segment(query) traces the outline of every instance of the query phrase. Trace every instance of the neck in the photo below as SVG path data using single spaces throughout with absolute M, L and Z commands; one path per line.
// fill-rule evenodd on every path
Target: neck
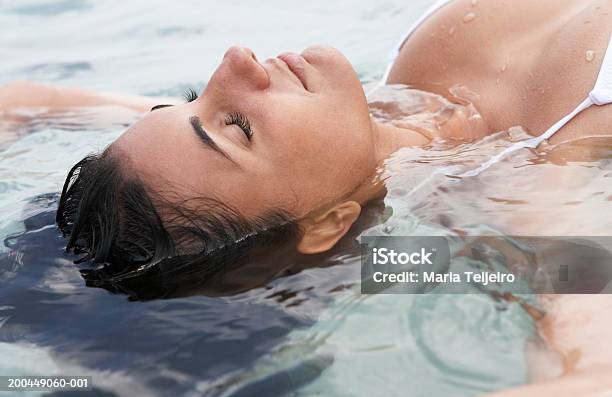
M 376 151 L 377 166 L 380 167 L 384 165 L 384 161 L 390 157 L 396 151 L 404 147 L 409 147 L 422 146 L 430 142 L 430 139 L 415 130 L 395 126 L 389 123 L 382 123 L 371 119 L 372 126 L 372 130 L 374 134 L 374 140 Z
M 394 126 L 388 123 L 377 122 L 371 118 L 371 123 L 374 139 L 376 162 L 376 168 L 373 172 L 373 177 L 363 183 L 351 196 L 352 199 L 358 202 L 362 205 L 374 199 L 385 196 L 385 188 L 380 179 L 376 177 L 384 166 L 385 161 L 395 152 L 404 147 L 422 146 L 430 142 L 428 138 L 416 131 L 411 129 Z

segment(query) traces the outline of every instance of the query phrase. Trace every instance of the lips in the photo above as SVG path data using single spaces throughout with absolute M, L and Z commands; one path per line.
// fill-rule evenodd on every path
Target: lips
M 306 75 L 305 64 L 304 66 L 305 61 L 303 57 L 297 54 L 288 52 L 278 55 L 277 58 L 283 61 L 287 65 L 290 70 L 300 81 L 306 90 L 308 90 Z

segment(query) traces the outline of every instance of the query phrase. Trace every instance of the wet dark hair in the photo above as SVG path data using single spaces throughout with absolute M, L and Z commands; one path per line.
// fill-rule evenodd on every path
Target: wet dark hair
M 89 282 L 108 289 L 110 284 L 121 289 L 121 282 L 148 272 L 166 276 L 192 272 L 195 268 L 200 278 L 221 270 L 225 267 L 242 259 L 255 249 L 291 241 L 301 234 L 297 224 L 287 212 L 280 210 L 269 211 L 254 219 L 247 219 L 236 209 L 212 197 L 199 197 L 181 198 L 176 195 L 169 195 L 170 187 L 164 192 L 156 191 L 147 186 L 143 180 L 113 154 L 110 146 L 105 152 L 86 156 L 70 170 L 63 187 L 56 215 L 56 221 L 63 235 L 68 238 L 66 250 L 83 256 L 74 263 L 90 262 L 99 266 L 84 273 Z

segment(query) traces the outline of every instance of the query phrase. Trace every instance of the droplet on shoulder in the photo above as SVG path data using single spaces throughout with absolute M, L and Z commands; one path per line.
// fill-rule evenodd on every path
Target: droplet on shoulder
M 595 56 L 595 52 L 592 50 L 587 50 L 585 56 L 587 62 L 592 62 L 594 60 Z
M 451 27 L 448 32 L 449 36 L 450 36 L 454 35 L 455 31 L 455 27 Z
M 472 21 L 476 18 L 476 14 L 472 12 L 468 12 L 463 18 L 463 22 L 466 23 L 468 23 Z

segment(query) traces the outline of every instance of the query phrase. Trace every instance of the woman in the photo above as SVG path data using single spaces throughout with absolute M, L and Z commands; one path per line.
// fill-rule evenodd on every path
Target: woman
M 432 137 L 413 130 L 374 122 L 368 113 L 368 107 L 361 85 L 349 62 L 335 49 L 315 45 L 299 55 L 288 53 L 260 62 L 248 48 L 231 47 L 201 96 L 172 107 L 156 106 L 98 157 L 88 157 L 74 169 L 91 181 L 66 186 L 57 219 L 65 231 L 73 227 L 68 247 L 81 246 L 94 261 L 148 263 L 177 255 L 183 248 L 191 252 L 233 245 L 235 241 L 256 240 L 264 229 L 268 235 L 296 235 L 295 247 L 304 254 L 327 251 L 348 231 L 365 203 L 382 193 L 371 182 L 378 168 L 391 153 L 404 146 L 427 144 Z M 465 127 L 474 120 L 455 120 L 442 136 L 471 137 L 521 124 L 537 136 L 582 101 L 594 85 L 610 34 L 609 1 L 551 1 L 534 3 L 526 0 L 508 4 L 497 1 L 455 1 L 436 7 L 440 9 L 424 21 L 405 42 L 388 75 L 387 83 L 401 83 L 447 95 L 449 88 L 461 83 L 475 93 L 471 99 L 485 122 Z M 63 90 L 24 90 L 14 84 L 2 107 L 28 105 L 63 106 L 117 103 L 143 110 L 155 103 L 148 99 L 124 98 Z M 610 128 L 609 107 L 601 106 L 581 113 L 552 138 L 553 143 L 582 135 L 605 134 Z M 33 97 L 22 96 L 33 91 Z M 74 211 L 80 205 L 79 217 Z
M 268 235 L 298 235 L 295 245 L 302 254 L 327 251 L 347 232 L 365 203 L 382 193 L 371 181 L 382 162 L 399 147 L 426 144 L 432 137 L 411 129 L 376 123 L 370 118 L 364 92 L 350 63 L 335 49 L 319 46 L 306 49 L 301 55 L 289 53 L 261 62 L 247 48 L 231 47 L 199 98 L 191 97 L 188 103 L 170 107 L 157 106 L 116 141 L 99 157 L 89 157 L 75 169 L 91 180 L 87 187 L 82 180 L 65 190 L 57 219 L 63 229 L 74 228 L 68 246 L 75 247 L 80 240 L 94 261 L 151 262 L 176 255 L 182 249 L 199 252 L 204 246 L 209 251 L 241 241 L 256 240 L 264 229 Z M 609 1 L 513 2 L 511 6 L 502 2 L 455 1 L 443 5 L 419 26 L 404 44 L 388 75 L 387 83 L 402 83 L 448 95 L 448 89 L 460 83 L 476 94 L 470 98 L 485 121 L 465 127 L 474 120 L 456 120 L 440 132 L 445 137 L 471 137 L 521 124 L 537 136 L 582 101 L 594 85 L 609 37 Z M 605 134 L 610 128 L 609 107 L 601 106 L 581 113 L 551 139 L 555 142 L 582 135 Z M 59 106 L 117 103 L 145 110 L 153 102 L 66 91 L 70 99 L 36 93 L 36 104 Z M 26 103 L 33 99 L 16 96 L 4 107 Z M 79 216 L 74 212 L 77 201 L 81 207 Z M 146 211 L 141 205 L 152 199 Z
M 345 57 L 333 48 L 313 45 L 300 54 L 288 53 L 261 62 L 248 48 L 231 47 L 201 95 L 191 95 L 184 104 L 34 86 L 35 96 L 27 96 L 21 82 L 5 87 L 0 107 L 33 106 L 78 106 L 118 104 L 149 112 L 100 155 L 86 157 L 69 172 L 57 213 L 58 224 L 69 237 L 67 247 L 95 262 L 108 263 L 108 276 L 117 279 L 156 265 L 176 270 L 204 257 L 211 258 L 211 273 L 264 245 L 284 242 L 302 254 L 317 254 L 331 249 L 350 229 L 367 203 L 384 194 L 384 187 L 375 179 L 386 158 L 401 147 L 425 145 L 435 139 L 472 139 L 519 124 L 538 136 L 582 103 L 595 85 L 610 37 L 612 1 L 499 1 L 458 0 L 438 3 L 405 40 L 384 81 L 405 84 L 452 98 L 453 87 L 462 86 L 481 117 L 464 117 L 458 113 L 436 132 L 381 123 L 370 117 L 367 101 L 357 75 Z M 553 143 L 584 136 L 607 135 L 612 128 L 611 107 L 602 105 L 580 113 L 550 138 Z

